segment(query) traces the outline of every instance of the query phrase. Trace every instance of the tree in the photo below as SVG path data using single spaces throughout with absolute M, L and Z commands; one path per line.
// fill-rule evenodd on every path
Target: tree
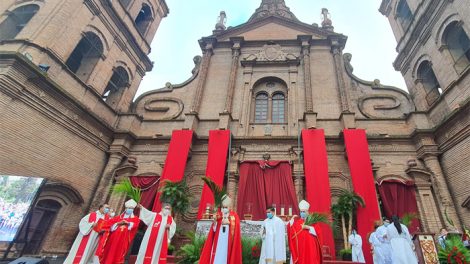
M 362 197 L 353 191 L 349 191 L 343 190 L 340 195 L 336 204 L 332 205 L 332 212 L 336 220 L 342 219 L 341 221 L 343 232 L 344 245 L 346 249 L 349 249 L 350 247 L 347 237 L 352 230 L 353 223 L 355 222 L 356 212 L 358 206 L 365 207 L 365 203 Z M 346 220 L 348 223 L 348 227 L 346 230 Z

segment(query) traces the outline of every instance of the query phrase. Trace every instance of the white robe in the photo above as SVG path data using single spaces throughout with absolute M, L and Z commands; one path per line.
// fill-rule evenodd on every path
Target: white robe
M 152 230 L 151 226 L 155 224 L 155 220 L 157 213 L 150 211 L 143 207 L 141 207 L 139 217 L 148 227 L 144 235 L 136 260 L 135 264 L 141 264 L 144 262 L 145 256 L 147 249 L 150 236 Z M 155 247 L 153 251 L 152 262 L 150 263 L 155 264 L 159 262 L 159 258 L 163 242 L 164 234 L 166 231 L 166 227 L 168 219 L 168 216 L 162 216 L 162 221 L 159 228 L 157 237 Z M 170 239 L 174 236 L 176 229 L 176 224 L 174 220 L 173 220 L 170 226 L 169 232 L 167 237 L 168 239 L 168 244 L 170 244 Z
M 365 261 L 362 249 L 362 239 L 360 235 L 356 234 L 351 234 L 349 237 L 349 242 L 352 246 L 352 261 L 354 262 L 365 263 Z
M 216 246 L 216 249 L 214 259 L 214 264 L 223 264 L 227 263 L 228 255 L 229 232 L 229 225 L 227 224 L 223 224 L 219 230 L 219 234 L 218 239 L 216 244 L 213 244 L 213 247 Z M 217 223 L 213 225 L 213 230 L 215 231 L 217 227 Z M 224 216 L 226 217 L 230 217 L 229 214 L 228 216 Z
M 88 214 L 82 218 L 79 224 L 79 232 L 71 248 L 67 257 L 64 262 L 64 264 L 72 264 L 76 255 L 82 240 L 85 236 L 89 235 L 89 238 L 81 259 L 79 263 L 82 264 L 86 264 L 99 263 L 99 261 L 94 257 L 97 245 L 98 245 L 98 233 L 93 230 L 93 224 L 97 222 L 100 218 L 101 220 L 105 216 L 98 211 L 96 211 L 97 216 L 95 222 L 89 223 L 90 214 Z
M 274 215 L 273 218 L 264 220 L 264 229 L 263 240 L 259 264 L 274 263 L 286 263 L 286 226 L 282 219 Z
M 383 226 L 378 227 L 375 233 L 376 238 L 379 240 L 380 244 L 379 250 L 382 257 L 382 262 L 379 263 L 384 264 L 392 264 L 391 245 L 387 235 L 387 228 L 385 225 L 381 225 Z
M 380 251 L 381 243 L 379 239 L 378 239 L 376 231 L 372 233 L 371 233 L 369 238 L 369 242 L 373 248 L 373 263 L 376 264 L 383 264 L 384 262 L 384 257 L 382 254 L 381 249 Z
M 411 237 L 407 228 L 407 227 L 401 224 L 402 232 L 403 233 L 399 234 L 394 224 L 390 224 L 387 228 L 387 235 L 391 242 L 392 254 L 392 264 L 418 264 L 417 259 L 415 254 L 413 250 L 413 246 L 412 242 Z

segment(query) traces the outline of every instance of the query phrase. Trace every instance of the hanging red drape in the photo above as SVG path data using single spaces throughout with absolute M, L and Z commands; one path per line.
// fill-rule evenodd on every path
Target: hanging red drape
M 208 156 L 206 168 L 206 176 L 212 179 L 217 185 L 221 187 L 223 186 L 228 150 L 230 139 L 230 130 L 210 130 L 209 133 L 208 152 Z M 205 183 L 204 185 L 201 196 L 198 213 L 198 219 L 201 219 L 207 205 L 208 204 L 214 204 L 214 197 L 208 186 Z
M 183 179 L 188 155 L 192 140 L 193 130 L 174 130 L 168 147 L 168 151 L 161 177 L 160 186 L 165 180 L 169 180 L 174 182 L 178 182 Z M 152 211 L 157 212 L 161 210 L 160 194 L 161 193 L 157 192 L 154 202 Z
M 250 213 L 253 215 L 253 220 L 261 220 L 266 218 L 266 209 L 274 204 L 276 205 L 278 214 L 280 214 L 280 207 L 284 206 L 284 214 L 288 214 L 288 208 L 292 207 L 294 215 L 299 213 L 292 177 L 292 168 L 288 161 L 246 161 L 240 164 L 239 173 L 240 177 L 239 184 L 237 204 L 237 212 L 242 218 L 245 213 Z M 251 204 L 251 212 L 249 208 Z
M 344 137 L 347 155 L 354 191 L 364 199 L 365 207 L 359 207 L 357 211 L 357 232 L 361 235 L 363 239 L 367 238 L 369 233 L 373 231 L 374 221 L 380 220 L 380 215 L 378 201 L 376 193 L 374 180 L 367 139 L 365 130 L 359 129 L 344 129 Z M 370 251 L 370 247 L 368 243 L 363 243 L 363 252 L 367 263 L 373 263 Z
M 390 219 L 394 215 L 401 217 L 407 213 L 414 213 L 418 214 L 417 202 L 416 201 L 415 186 L 413 182 L 403 182 L 396 180 L 388 180 L 381 182 L 378 186 L 379 193 L 382 201 L 383 211 L 386 216 Z M 419 227 L 419 219 L 414 219 L 409 231 L 413 233 L 417 231 Z
M 141 199 L 140 204 L 146 208 L 151 209 L 153 205 L 156 193 L 157 194 L 160 177 L 158 176 L 130 176 L 129 178 L 131 182 L 132 185 L 141 189 L 142 190 L 141 195 Z
M 327 155 L 325 138 L 323 129 L 306 129 L 302 130 L 302 135 L 304 159 L 304 167 L 306 186 L 306 200 L 311 204 L 310 211 L 313 212 L 319 212 L 331 215 L 331 192 L 329 180 Z M 320 223 L 319 225 L 322 230 L 324 244 L 329 247 L 331 256 L 335 256 L 335 247 L 333 233 L 331 228 L 328 224 Z

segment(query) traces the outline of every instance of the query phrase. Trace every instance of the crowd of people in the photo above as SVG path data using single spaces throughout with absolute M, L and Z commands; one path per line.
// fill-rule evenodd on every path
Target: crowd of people
M 29 203 L 14 203 L 6 201 L 0 198 L 0 241 L 11 241 L 14 237 L 23 220 L 24 217 L 27 212 L 29 207 Z

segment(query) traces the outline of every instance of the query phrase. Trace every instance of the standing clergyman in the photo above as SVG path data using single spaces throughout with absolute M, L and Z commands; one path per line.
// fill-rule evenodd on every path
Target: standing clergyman
M 285 263 L 286 261 L 286 239 L 285 235 L 286 231 L 286 226 L 282 219 L 281 219 L 275 215 L 275 209 L 271 207 L 266 210 L 267 219 L 264 220 L 263 235 L 262 233 L 263 240 L 259 264 L 263 264 L 272 263 L 272 264 Z

